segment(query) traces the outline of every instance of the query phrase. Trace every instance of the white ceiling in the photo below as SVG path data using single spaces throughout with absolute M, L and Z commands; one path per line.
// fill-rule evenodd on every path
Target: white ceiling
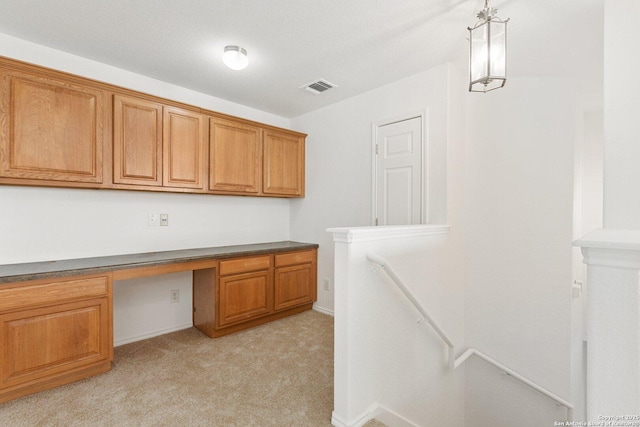
M 473 24 L 485 0 L 0 0 L 0 32 L 286 117 L 293 117 L 411 75 L 448 61 L 464 64 L 467 54 L 466 27 Z M 602 85 L 602 0 L 491 0 L 502 18 L 509 18 L 509 75 L 532 76 L 562 75 L 577 76 L 586 85 Z M 231 43 L 246 48 L 250 59 L 249 67 L 242 71 L 228 70 L 220 60 L 222 50 Z M 320 77 L 339 86 L 320 95 L 311 94 L 299 88 Z

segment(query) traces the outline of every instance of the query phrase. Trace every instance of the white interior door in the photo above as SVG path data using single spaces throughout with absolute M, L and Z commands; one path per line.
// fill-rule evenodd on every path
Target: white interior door
M 375 162 L 376 188 L 376 225 L 397 225 L 420 224 L 422 216 L 423 173 L 422 142 L 422 117 L 416 117 L 377 127 L 376 138 L 376 158 Z

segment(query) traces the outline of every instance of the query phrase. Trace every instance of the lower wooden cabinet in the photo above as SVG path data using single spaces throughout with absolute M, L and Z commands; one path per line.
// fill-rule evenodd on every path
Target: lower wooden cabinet
M 278 254 L 264 255 L 253 257 L 246 257 L 221 261 L 217 270 L 213 268 L 193 271 L 193 280 L 194 326 L 210 337 L 217 337 L 261 324 L 309 309 L 316 299 L 316 277 L 317 249 Z
M 112 310 L 112 282 L 110 276 L 99 276 L 57 281 L 43 281 L 29 282 L 0 290 L 0 367 L 0 402 L 91 376 L 109 370 L 113 355 Z
M 317 292 L 316 255 L 315 250 L 279 255 L 275 255 L 274 290 L 275 294 L 274 309 L 278 311 L 315 301 Z
M 269 270 L 221 277 L 219 281 L 218 324 L 221 327 L 252 319 L 270 313 L 273 305 L 272 290 L 272 283 Z
M 33 393 L 94 376 L 110 370 L 113 357 L 113 280 L 179 271 L 193 270 L 193 324 L 210 337 L 217 337 L 311 309 L 316 297 L 317 249 L 287 247 L 284 251 L 279 248 L 285 241 L 258 250 L 254 247 L 252 251 L 261 255 L 229 257 L 234 255 L 213 256 L 209 259 L 181 261 L 181 257 L 168 265 L 140 267 L 132 269 L 126 264 L 109 272 L 76 276 L 73 269 L 57 271 L 54 279 L 28 280 L 32 276 L 12 282 L 4 281 L 0 287 L 0 403 Z

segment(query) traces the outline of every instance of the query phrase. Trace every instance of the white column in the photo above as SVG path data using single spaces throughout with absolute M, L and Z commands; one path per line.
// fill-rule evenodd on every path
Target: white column
M 575 243 L 583 248 L 584 261 L 588 267 L 587 340 L 587 420 L 598 421 L 607 416 L 640 415 L 640 231 L 620 230 L 605 230 L 595 230 Z
M 639 0 L 604 0 L 604 134 L 605 138 L 604 173 L 604 230 L 596 230 L 576 242 L 582 249 L 588 269 L 587 350 L 587 416 L 590 421 L 598 421 L 598 416 L 640 415 L 640 166 L 640 119 L 640 86 L 637 79 L 640 74 L 640 59 L 638 52 L 640 4 Z

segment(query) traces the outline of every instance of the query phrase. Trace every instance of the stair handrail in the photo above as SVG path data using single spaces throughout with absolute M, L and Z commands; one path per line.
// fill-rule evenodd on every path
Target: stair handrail
M 395 271 L 384 258 L 368 252 L 366 255 L 367 260 L 378 265 L 387 275 L 398 289 L 404 294 L 415 310 L 417 310 L 435 331 L 448 347 L 449 355 L 449 367 L 452 371 L 456 369 L 472 356 L 476 356 L 497 368 L 505 374 L 512 377 L 549 398 L 553 400 L 558 404 L 567 408 L 567 421 L 573 421 L 573 412 L 574 406 L 569 402 L 543 387 L 528 379 L 476 349 L 470 348 L 463 352 L 459 357 L 455 358 L 455 346 L 452 341 L 439 325 L 434 320 Z

